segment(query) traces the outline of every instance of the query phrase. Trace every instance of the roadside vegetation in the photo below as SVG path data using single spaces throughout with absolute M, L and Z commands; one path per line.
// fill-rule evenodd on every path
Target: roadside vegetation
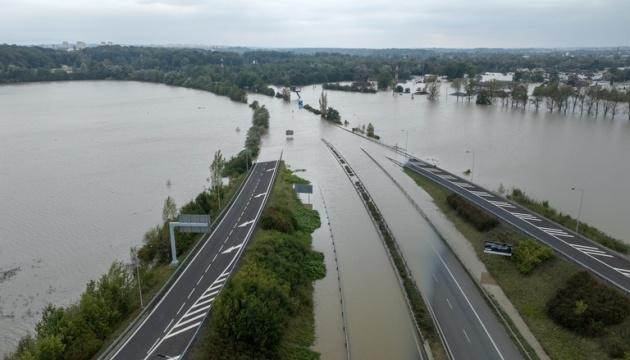
M 42 316 L 36 327 L 34 334 L 23 338 L 14 352 L 6 356 L 4 360 L 79 360 L 90 359 L 105 347 L 109 345 L 141 311 L 139 293 L 139 287 L 145 304 L 162 288 L 174 270 L 170 265 L 171 259 L 168 222 L 175 219 L 179 213 L 194 214 L 210 214 L 212 219 L 216 218 L 238 189 L 244 178 L 246 169 L 259 153 L 260 137 L 269 126 L 269 111 L 255 103 L 253 107 L 252 126 L 248 133 L 243 151 L 225 163 L 219 150 L 210 167 L 209 187 L 179 209 L 169 196 L 165 201 L 162 214 L 162 223 L 148 230 L 143 237 L 143 244 L 137 251 L 133 248 L 132 267 L 119 261 L 114 262 L 107 273 L 98 280 L 89 282 L 79 301 L 68 306 L 57 306 L 50 304 L 42 312 Z M 200 234 L 178 232 L 176 245 L 179 258 L 184 258 L 199 240 Z M 222 176 L 230 176 L 230 185 L 223 185 L 221 181 Z M 241 155 L 247 151 L 248 157 Z
M 507 194 L 507 198 L 537 213 L 570 229 L 575 229 L 577 223 L 575 219 L 571 216 L 558 211 L 551 206 L 548 201 L 540 201 L 533 199 L 527 195 L 520 189 L 514 188 Z M 600 244 L 620 253 L 626 254 L 630 254 L 630 245 L 623 242 L 586 223 L 580 221 L 578 232 L 582 235 Z
M 449 205 L 448 199 L 451 194 L 448 190 L 413 172 L 405 170 L 408 175 L 431 196 L 438 207 L 454 225 L 470 242 L 479 258 L 519 312 L 548 355 L 553 359 L 630 359 L 630 319 L 628 315 L 628 300 L 616 290 L 598 281 L 575 264 L 554 254 L 552 250 L 503 223 L 488 229 L 480 230 Z M 512 258 L 483 253 L 485 240 L 510 244 L 515 248 Z
M 324 277 L 326 271 L 322 254 L 313 250 L 311 246 L 311 233 L 321 225 L 318 213 L 305 207 L 292 189 L 293 183 L 307 183 L 304 179 L 297 177 L 282 165 L 268 205 L 261 217 L 260 225 L 250 246 L 246 251 L 241 265 L 214 303 L 212 319 L 193 351 L 192 359 L 319 359 L 319 354 L 310 349 L 315 339 L 313 304 L 313 282 Z
M 364 82 L 353 82 L 349 85 L 342 85 L 338 83 L 324 83 L 321 87 L 325 90 L 333 90 L 350 92 L 371 93 L 373 94 L 378 92 L 374 86 L 371 82 L 366 81 Z

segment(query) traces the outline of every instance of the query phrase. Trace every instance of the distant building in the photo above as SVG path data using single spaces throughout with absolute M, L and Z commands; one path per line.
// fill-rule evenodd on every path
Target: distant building
M 77 41 L 76 44 L 76 49 L 79 50 L 85 49 L 87 46 L 87 44 L 85 42 L 81 41 Z

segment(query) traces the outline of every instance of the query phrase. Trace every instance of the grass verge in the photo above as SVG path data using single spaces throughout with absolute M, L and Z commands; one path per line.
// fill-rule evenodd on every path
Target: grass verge
M 485 240 L 516 244 L 529 238 L 504 223 L 487 232 L 479 231 L 463 219 L 448 204 L 446 199 L 451 192 L 419 175 L 405 169 L 406 173 L 433 198 L 436 205 L 472 245 L 477 255 L 520 314 L 551 359 L 612 359 L 605 348 L 607 343 L 615 341 L 616 334 L 630 329 L 630 319 L 626 319 L 622 324 L 609 328 L 605 334 L 599 337 L 584 337 L 570 331 L 554 323 L 548 316 L 546 308 L 548 302 L 560 288 L 564 287 L 568 279 L 581 270 L 578 266 L 561 257 L 556 256 L 544 262 L 528 275 L 520 274 L 511 258 L 484 254 L 483 249 Z

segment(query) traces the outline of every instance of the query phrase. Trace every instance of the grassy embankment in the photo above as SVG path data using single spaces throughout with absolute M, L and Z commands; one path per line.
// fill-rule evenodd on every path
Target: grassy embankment
M 572 230 L 576 228 L 577 220 L 570 216 L 556 210 L 546 201 L 539 201 L 531 198 L 519 189 L 514 188 L 507 198 L 547 218 Z M 578 230 L 580 234 L 611 249 L 624 254 L 630 253 L 630 245 L 623 242 L 584 222 L 580 222 Z
M 519 245 L 532 243 L 531 239 L 507 225 L 502 223 L 486 231 L 479 230 L 448 204 L 449 191 L 425 178 L 410 171 L 404 171 L 431 196 L 438 207 L 455 226 L 470 242 L 478 256 L 485 265 L 491 275 L 509 298 L 551 359 L 604 359 L 619 358 L 625 351 L 627 359 L 630 351 L 630 318 L 626 318 L 621 324 L 609 326 L 596 336 L 584 336 L 559 325 L 550 318 L 548 310 L 548 304 L 560 290 L 567 286 L 567 281 L 578 274 L 581 270 L 578 266 L 559 256 L 554 256 L 543 260 L 523 270 L 518 260 L 483 253 L 484 241 L 494 241 L 515 244 L 517 251 Z
M 318 213 L 303 206 L 292 188 L 292 184 L 306 182 L 282 166 L 267 207 L 264 211 L 259 226 L 239 268 L 230 279 L 214 304 L 212 317 L 192 352 L 191 359 L 319 359 L 319 354 L 310 349 L 315 339 L 313 303 L 313 281 L 324 277 L 326 271 L 322 254 L 311 249 L 311 233 L 321 225 Z

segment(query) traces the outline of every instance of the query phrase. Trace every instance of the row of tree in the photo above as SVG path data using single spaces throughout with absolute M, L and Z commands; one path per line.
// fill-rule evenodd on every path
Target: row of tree
M 437 74 L 445 75 L 450 79 L 469 77 L 488 71 L 507 72 L 520 68 L 540 68 L 546 71 L 583 72 L 610 69 L 610 77 L 620 81 L 628 78 L 628 71 L 616 69 L 630 64 L 630 57 L 612 57 L 600 52 L 586 51 L 577 52 L 572 56 L 554 52 L 542 53 L 530 53 L 525 57 L 518 51 L 422 51 L 416 56 L 409 56 L 404 52 L 394 53 L 390 56 L 373 55 L 365 56 L 318 52 L 314 53 L 267 51 L 247 51 L 243 53 L 197 49 L 136 47 L 130 46 L 108 46 L 94 47 L 72 52 L 35 47 L 0 45 L 0 83 L 39 81 L 104 79 L 150 81 L 205 90 L 229 97 L 234 101 L 247 102 L 246 92 L 250 91 L 272 96 L 276 93 L 268 85 L 286 86 L 352 81 L 365 85 L 367 80 L 375 80 L 379 89 L 391 87 L 396 79 L 405 80 L 414 75 Z
M 619 113 L 619 104 L 627 104 L 628 119 L 630 119 L 630 89 L 620 90 L 615 87 L 609 88 L 597 84 L 589 86 L 574 86 L 556 81 L 545 83 L 534 88 L 532 94 L 529 94 L 527 84 L 514 82 L 506 89 L 505 85 L 493 80 L 481 84 L 473 77 L 466 79 L 454 79 L 450 85 L 458 99 L 461 95 L 469 100 L 476 95 L 476 103 L 480 105 L 489 105 L 494 103 L 498 98 L 504 106 L 520 107 L 525 108 L 529 105 L 537 112 L 543 104 L 549 112 L 572 113 L 597 117 L 601 114 L 604 118 L 608 117 L 613 118 Z

